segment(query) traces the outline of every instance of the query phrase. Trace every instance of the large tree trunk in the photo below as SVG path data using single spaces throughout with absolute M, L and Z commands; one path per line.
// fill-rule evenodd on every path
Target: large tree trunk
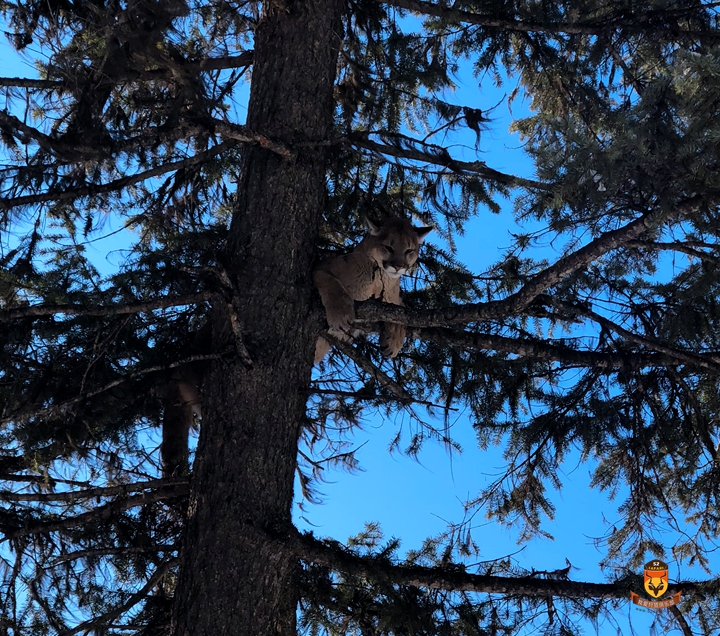
M 251 129 L 299 150 L 296 159 L 285 159 L 263 148 L 247 148 L 241 167 L 238 206 L 232 222 L 224 262 L 237 291 L 237 315 L 252 362 L 249 368 L 239 358 L 216 364 L 203 383 L 203 420 L 196 460 L 173 619 L 175 634 L 183 636 L 259 635 L 295 635 L 297 599 L 295 582 L 296 558 L 277 538 L 290 528 L 298 433 L 304 417 L 317 325 L 313 319 L 311 274 L 317 230 L 325 197 L 326 151 L 313 143 L 330 138 L 333 113 L 332 93 L 342 29 L 342 0 L 281 0 L 263 4 L 263 15 L 255 33 L 255 54 L 247 124 Z M 234 342 L 227 310 L 217 309 L 212 327 L 215 347 Z

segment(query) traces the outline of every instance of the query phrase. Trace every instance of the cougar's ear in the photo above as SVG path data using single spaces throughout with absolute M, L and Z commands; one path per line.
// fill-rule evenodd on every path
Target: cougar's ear
M 381 229 L 380 225 L 376 223 L 369 218 L 366 217 L 365 221 L 368 231 L 371 235 L 376 236 L 380 234 Z
M 435 228 L 431 227 L 413 227 L 413 229 L 416 233 L 418 237 L 419 242 L 421 242 L 425 239 L 423 238 Z

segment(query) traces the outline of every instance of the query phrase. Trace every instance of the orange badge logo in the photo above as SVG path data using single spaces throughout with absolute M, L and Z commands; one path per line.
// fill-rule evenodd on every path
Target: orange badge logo
M 645 564 L 644 569 L 644 590 L 653 598 L 660 598 L 668 589 L 668 565 L 662 561 L 656 560 L 652 560 Z

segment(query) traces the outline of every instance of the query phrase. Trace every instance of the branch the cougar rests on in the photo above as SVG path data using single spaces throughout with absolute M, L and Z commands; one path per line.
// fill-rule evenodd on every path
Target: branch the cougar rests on
M 368 233 L 351 253 L 334 257 L 320 264 L 314 272 L 314 281 L 319 291 L 325 309 L 330 334 L 348 342 L 351 336 L 357 336 L 360 332 L 351 326 L 355 319 L 354 302 L 374 298 L 397 305 L 403 305 L 400 293 L 400 278 L 409 272 L 417 261 L 419 248 L 425 236 L 431 231 L 432 227 L 413 227 L 408 219 L 401 218 L 390 218 L 377 224 L 367 219 Z M 382 354 L 393 359 L 398 353 L 405 339 L 406 329 L 404 325 L 383 322 L 379 341 Z M 325 338 L 319 337 L 316 346 L 315 363 L 321 361 L 332 346 Z

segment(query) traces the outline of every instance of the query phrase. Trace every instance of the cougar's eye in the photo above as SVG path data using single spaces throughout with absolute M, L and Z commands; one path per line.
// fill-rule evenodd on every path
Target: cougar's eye
M 405 253 L 406 256 L 413 254 L 415 251 L 414 249 L 410 248 L 406 250 Z
M 384 245 L 385 250 L 390 254 L 392 254 L 394 253 L 394 249 L 389 245 Z

